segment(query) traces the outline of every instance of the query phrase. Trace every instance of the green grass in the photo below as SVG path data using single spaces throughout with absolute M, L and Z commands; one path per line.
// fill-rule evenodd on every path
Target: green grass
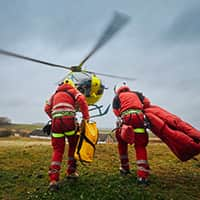
M 39 199 L 64 199 L 77 200 L 81 199 L 88 200 L 172 200 L 200 200 L 200 161 L 191 160 L 183 163 L 176 158 L 163 143 L 150 143 L 148 147 L 149 161 L 151 168 L 151 174 L 150 179 L 151 183 L 149 187 L 142 187 L 137 185 L 135 180 L 136 178 L 135 172 L 136 168 L 135 161 L 135 157 L 133 147 L 129 147 L 129 155 L 132 172 L 132 175 L 125 177 L 121 177 L 118 172 L 119 164 L 116 144 L 99 144 L 97 146 L 94 162 L 84 166 L 79 163 L 78 170 L 81 176 L 76 182 L 68 181 L 62 184 L 60 190 L 56 193 L 51 193 L 47 191 L 48 183 L 48 168 L 50 161 L 51 151 L 50 141 L 38 140 L 26 138 L 19 138 L 12 137 L 0 139 L 0 199 L 7 200 L 27 199 L 32 200 Z M 66 154 L 62 165 L 61 180 L 64 176 L 65 172 Z M 200 155 L 196 158 L 200 159 Z

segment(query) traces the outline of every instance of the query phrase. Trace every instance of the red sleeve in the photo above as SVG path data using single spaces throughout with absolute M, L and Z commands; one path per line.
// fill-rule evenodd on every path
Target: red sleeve
M 51 112 L 52 108 L 52 99 L 53 97 L 50 98 L 50 99 L 46 101 L 46 103 L 44 107 L 44 110 L 51 120 L 52 118 Z
M 151 104 L 149 99 L 146 97 L 144 97 L 143 103 L 144 109 L 150 107 L 150 103 Z
M 77 102 L 81 112 L 83 116 L 83 119 L 87 120 L 89 119 L 89 115 L 88 106 L 85 96 L 83 95 L 79 92 L 78 92 L 76 96 L 76 102 Z
M 113 109 L 114 114 L 118 117 L 120 116 L 120 114 L 119 110 Z

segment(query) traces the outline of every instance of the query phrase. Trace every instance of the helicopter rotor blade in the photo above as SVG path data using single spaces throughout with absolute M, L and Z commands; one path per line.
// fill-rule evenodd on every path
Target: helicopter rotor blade
M 127 77 L 115 75 L 109 74 L 105 73 L 107 74 L 95 72 L 87 71 L 84 70 L 85 72 L 95 74 L 96 75 L 108 77 L 116 79 L 120 79 L 125 80 L 134 81 L 137 79 L 135 78 Z
M 79 65 L 80 69 L 84 63 L 98 50 L 104 45 L 123 27 L 129 22 L 130 18 L 129 16 L 122 13 L 116 11 L 112 19 L 105 30 L 102 34 L 100 38 L 97 42 L 96 44 L 87 56 L 83 59 Z
M 71 70 L 71 67 L 67 67 L 62 65 L 55 64 L 40 60 L 29 57 L 22 55 L 18 54 L 8 51 L 6 51 L 2 49 L 0 49 L 0 54 L 13 57 L 21 59 L 30 61 L 46 65 L 53 67 L 66 69 Z
M 11 52 L 0 49 L 0 54 L 8 56 L 15 57 L 17 58 L 26 60 L 42 64 L 47 65 L 52 67 L 61 68 L 69 70 L 71 70 L 71 67 L 67 67 L 62 65 L 55 64 L 40 60 L 25 56 Z M 113 78 L 117 78 L 127 80 L 137 80 L 134 78 L 124 77 L 108 74 L 98 73 L 84 70 L 85 72 L 99 75 L 104 76 L 110 77 Z M 63 80 L 65 79 L 64 77 Z
M 67 67 L 63 65 L 60 65 L 41 60 L 29 57 L 19 54 L 1 49 L 0 50 L 0 54 L 7 56 L 13 57 L 38 63 L 50 66 L 52 67 L 61 68 L 73 71 L 81 71 L 81 68 L 84 63 L 98 50 L 103 46 L 120 30 L 129 22 L 130 18 L 128 15 L 121 13 L 116 11 L 112 19 L 103 33 L 99 39 L 96 44 L 86 57 L 84 58 L 78 66 Z M 126 77 L 109 74 L 99 73 L 84 70 L 85 72 L 95 74 L 102 76 L 113 78 L 126 80 L 130 80 L 132 81 L 137 80 L 134 78 Z

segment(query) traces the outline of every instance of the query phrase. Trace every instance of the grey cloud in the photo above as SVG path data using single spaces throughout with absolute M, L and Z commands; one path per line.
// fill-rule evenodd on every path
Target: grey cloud
M 181 42 L 185 43 L 192 42 L 200 42 L 200 4 L 199 2 L 194 5 L 196 6 L 192 6 L 188 8 L 187 8 L 175 18 L 173 22 L 169 27 L 166 34 L 165 33 L 165 38 L 166 38 L 168 42 L 172 42 L 174 43 Z
M 198 13 L 199 3 L 195 0 L 176 0 L 162 1 L 156 0 L 148 1 L 124 0 L 97 1 L 89 0 L 80 1 L 64 0 L 57 1 L 51 0 L 40 1 L 36 0 L 7 0 L 0 2 L 0 47 L 35 58 L 58 64 L 66 65 L 77 64 L 90 50 L 107 24 L 114 10 L 118 10 L 124 12 L 132 17 L 131 22 L 93 57 L 86 64 L 88 70 L 117 75 L 135 77 L 136 81 L 129 83 L 131 88 L 142 92 L 151 99 L 153 103 L 161 106 L 191 122 L 197 123 L 200 116 L 198 111 L 199 107 L 198 98 L 200 76 L 199 69 L 199 44 L 192 41 L 198 41 L 199 29 L 194 24 L 198 24 Z M 57 81 L 61 79 L 68 71 L 46 67 L 42 65 L 7 57 L 0 55 L 0 89 L 1 93 L 0 106 L 1 115 L 7 116 L 17 122 L 44 122 L 48 119 L 43 110 L 44 102 L 55 90 Z M 113 87 L 119 80 L 102 77 L 105 85 L 109 88 L 98 104 L 108 105 L 113 100 Z M 100 127 L 114 126 L 115 117 L 110 109 L 109 115 L 96 119 Z M 185 36 L 181 32 L 186 31 Z
M 108 3 L 106 8 L 99 2 L 87 1 L 89 0 L 83 2 L 81 1 L 74 2 L 62 0 L 58 2 L 45 0 L 40 2 L 21 0 L 19 4 L 17 1 L 11 1 L 1 2 L 0 4 L 2 11 L 0 14 L 0 26 L 4 28 L 1 29 L 0 38 L 1 46 L 2 44 L 6 47 L 11 47 L 16 43 L 37 39 L 44 43 L 48 43 L 52 46 L 61 50 L 68 49 L 72 47 L 77 47 L 82 44 L 86 44 L 92 42 L 92 38 L 95 40 L 98 35 L 102 30 L 106 24 L 111 14 L 109 5 L 114 2 Z M 92 8 L 93 6 L 98 7 L 98 10 Z M 91 9 L 88 9 L 88 6 L 91 7 Z M 105 12 L 102 15 L 102 10 Z

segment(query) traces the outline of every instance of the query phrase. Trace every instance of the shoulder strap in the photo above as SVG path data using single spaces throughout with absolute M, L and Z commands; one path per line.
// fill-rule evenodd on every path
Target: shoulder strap
M 119 95 L 116 95 L 113 100 L 113 101 L 112 105 L 113 109 L 119 109 L 120 107 L 120 102 Z
M 65 92 L 75 101 L 76 101 L 75 96 L 73 94 L 66 90 L 67 91 L 63 91 Z
M 143 105 L 144 99 L 144 97 L 142 93 L 137 91 L 131 91 L 136 94 Z

